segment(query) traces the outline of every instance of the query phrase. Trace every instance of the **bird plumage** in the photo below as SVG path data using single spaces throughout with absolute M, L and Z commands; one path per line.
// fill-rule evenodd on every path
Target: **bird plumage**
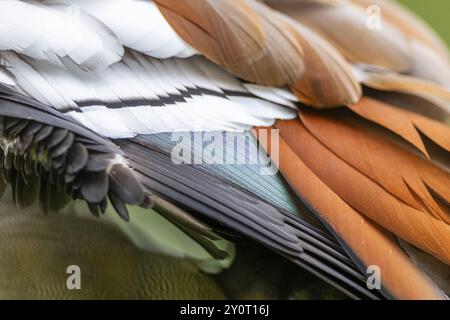
M 13 187 L 13 199 L 20 207 L 30 206 L 37 197 L 44 211 L 59 211 L 72 199 L 84 199 L 95 216 L 113 207 L 128 224 L 118 220 L 113 223 L 141 249 L 159 251 L 152 244 L 152 224 L 141 212 L 152 210 L 197 245 L 204 259 L 193 259 L 203 271 L 218 273 L 233 265 L 235 239 L 244 237 L 265 246 L 321 278 L 353 298 L 446 299 L 448 283 L 450 229 L 449 150 L 450 70 L 447 51 L 442 43 L 422 22 L 388 0 L 375 1 L 388 12 L 381 31 L 367 28 L 366 1 L 274 0 L 263 1 L 249 0 L 159 0 L 151 1 L 123 0 L 105 1 L 69 0 L 17 1 L 1 2 L 0 31 L 0 113 L 3 122 L 1 139 L 3 179 Z M 259 142 L 271 156 L 281 173 L 267 177 L 261 174 L 263 164 L 206 165 L 172 163 L 173 132 L 192 134 L 206 132 L 216 152 L 224 149 L 220 139 L 226 131 L 247 142 L 238 148 L 244 155 Z M 382 268 L 383 287 L 379 291 L 366 288 L 366 269 L 373 264 Z M 278 142 L 262 133 L 279 129 L 279 156 L 270 147 Z M 193 156 L 204 157 L 204 147 L 194 145 Z M 75 11 L 77 21 L 63 19 Z M 21 16 L 30 18 L 13 24 Z M 128 212 L 127 207 L 142 207 Z M 230 155 L 235 160 L 243 155 Z M 40 33 L 48 27 L 52 32 Z

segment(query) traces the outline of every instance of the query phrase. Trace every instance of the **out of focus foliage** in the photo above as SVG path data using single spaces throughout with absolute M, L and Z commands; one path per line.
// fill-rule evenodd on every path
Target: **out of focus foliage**
M 424 19 L 445 39 L 450 47 L 450 1 L 448 0 L 397 0 L 412 10 L 418 15 Z

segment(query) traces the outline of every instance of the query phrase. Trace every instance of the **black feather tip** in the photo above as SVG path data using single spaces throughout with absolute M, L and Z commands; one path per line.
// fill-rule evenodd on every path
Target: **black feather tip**
M 31 101 L 17 94 L 11 93 L 0 87 L 0 156 L 0 179 L 12 186 L 14 200 L 19 208 L 30 206 L 37 199 L 44 212 L 53 212 L 61 210 L 71 199 L 82 199 L 86 201 L 92 214 L 98 216 L 106 211 L 109 200 L 121 218 L 128 221 L 129 217 L 126 205 L 135 205 L 147 208 L 152 205 L 143 186 L 132 170 L 126 163 L 118 147 L 65 116 L 57 113 L 52 109 L 37 102 Z

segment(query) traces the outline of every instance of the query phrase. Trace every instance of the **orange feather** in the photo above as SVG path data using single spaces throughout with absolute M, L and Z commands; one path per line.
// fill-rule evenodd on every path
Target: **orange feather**
M 299 120 L 277 122 L 275 127 L 280 129 L 280 134 L 299 157 L 315 174 L 350 205 L 366 216 L 405 240 L 434 255 L 450 265 L 450 250 L 448 246 L 450 242 L 450 226 L 444 222 L 414 208 L 393 195 L 367 176 L 348 164 L 328 149 L 309 132 Z M 346 137 L 342 135 L 343 130 L 327 132 L 343 145 L 347 144 Z M 357 152 L 364 142 L 360 145 L 352 143 L 346 146 L 353 153 L 360 153 L 367 152 L 368 148 L 363 147 L 363 151 Z M 429 179 L 443 182 L 432 175 Z M 366 153 L 365 160 L 370 156 Z M 382 176 L 385 172 L 379 172 Z
M 433 283 L 429 277 L 412 264 L 408 257 L 400 248 L 392 236 L 376 224 L 367 219 L 350 206 L 314 174 L 284 139 L 280 136 L 279 143 L 279 168 L 295 190 L 314 208 L 325 222 L 329 225 L 365 266 L 375 265 L 381 268 L 383 285 L 394 297 L 401 299 L 445 299 L 444 293 Z M 270 139 L 262 144 L 267 150 L 271 150 Z M 284 122 L 288 125 L 292 125 L 296 122 L 301 125 L 298 121 Z
M 359 103 L 347 106 L 360 116 L 366 119 L 374 122 L 399 135 L 419 149 L 424 155 L 428 156 L 428 153 L 420 136 L 419 132 L 424 134 L 430 139 L 443 148 L 450 152 L 450 127 L 439 122 L 427 118 L 421 115 L 408 111 L 400 109 L 372 98 L 364 97 Z

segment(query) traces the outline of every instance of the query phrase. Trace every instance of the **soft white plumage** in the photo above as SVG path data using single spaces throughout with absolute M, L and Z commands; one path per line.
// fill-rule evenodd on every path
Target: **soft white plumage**
M 123 48 L 111 31 L 92 17 L 88 15 L 77 7 L 59 4 L 55 4 L 44 6 L 34 3 L 7 0 L 0 2 L 0 50 L 11 50 L 37 60 L 45 60 L 60 66 L 75 64 L 87 70 L 100 69 L 120 60 L 123 54 Z
M 9 0 L 0 2 L 0 30 L 0 56 L 8 67 L 0 73 L 0 82 L 9 85 L 16 85 L 16 89 L 71 116 L 86 126 L 107 137 L 114 138 L 132 137 L 138 134 L 181 131 L 244 131 L 256 126 L 271 126 L 276 119 L 290 119 L 296 117 L 296 98 L 287 89 L 269 88 L 245 83 L 195 53 L 172 29 L 152 1 L 124 0 L 59 0 L 29 1 Z
M 182 57 L 190 57 L 196 52 L 186 44 L 173 30 L 164 18 L 156 6 L 152 1 L 128 0 L 102 0 L 98 1 L 86 0 L 51 0 L 51 2 L 64 2 L 73 6 L 76 6 L 96 17 L 115 33 L 121 44 L 127 47 L 157 58 Z
M 88 127 L 107 137 L 119 138 L 130 137 L 140 134 L 181 131 L 214 131 L 221 130 L 242 131 L 257 126 L 270 126 L 277 119 L 290 119 L 296 117 L 295 101 L 282 89 L 260 87 L 243 83 L 200 56 L 192 57 L 188 59 L 172 58 L 164 60 L 155 59 L 136 52 L 127 52 L 121 61 L 105 69 L 92 72 L 86 72 L 74 66 L 70 72 L 65 69 L 47 62 L 30 59 L 11 52 L 3 52 L 2 56 L 6 63 L 11 66 L 9 70 L 16 80 L 20 89 L 27 94 L 70 115 Z

